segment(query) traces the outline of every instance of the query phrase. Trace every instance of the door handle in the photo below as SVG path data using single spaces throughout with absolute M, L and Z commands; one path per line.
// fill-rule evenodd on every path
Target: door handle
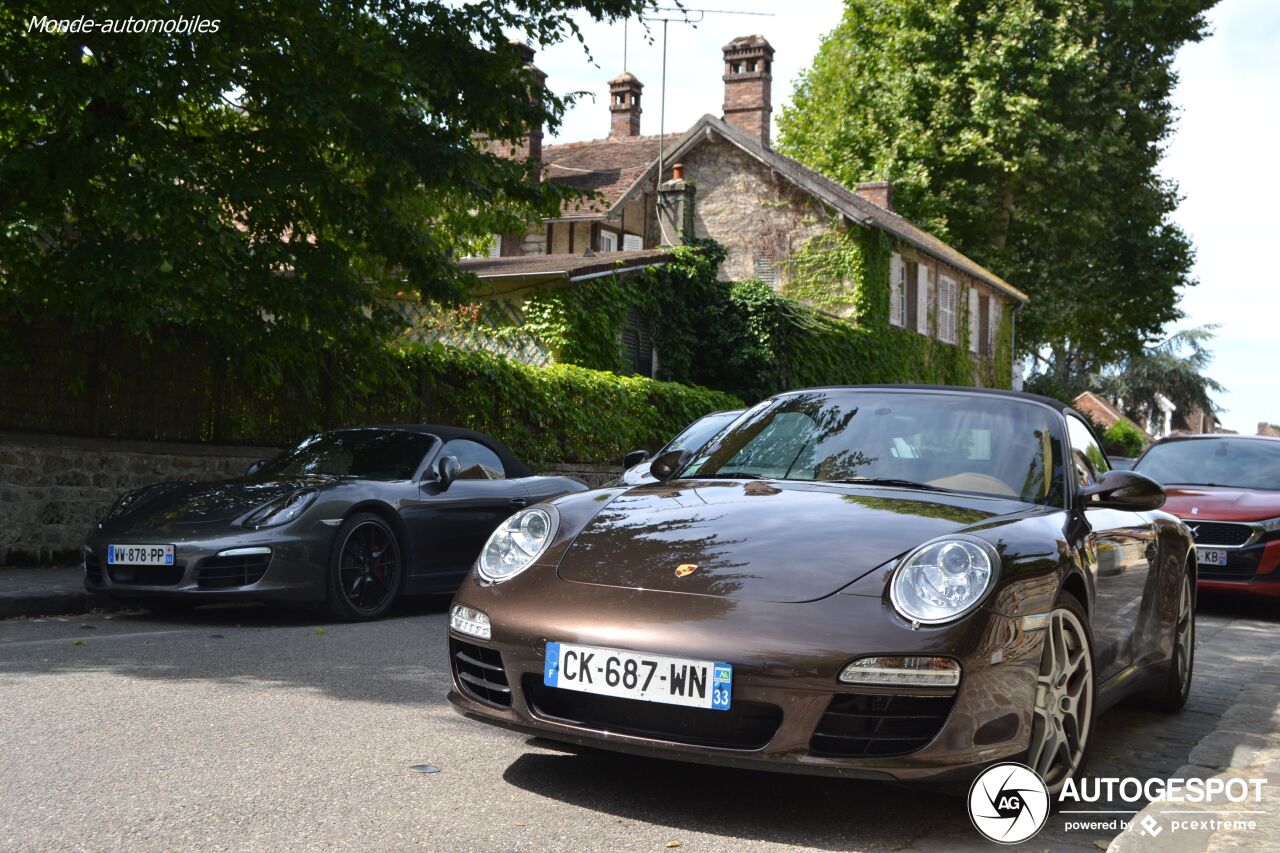
M 527 498 L 515 497 L 510 500 L 509 505 L 515 508 L 521 508 L 527 506 L 529 502 Z

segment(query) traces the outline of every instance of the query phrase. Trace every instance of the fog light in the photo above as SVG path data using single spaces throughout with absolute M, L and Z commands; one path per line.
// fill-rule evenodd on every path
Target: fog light
M 461 604 L 456 604 L 452 606 L 450 627 L 460 633 L 486 641 L 491 638 L 491 629 L 489 617 L 483 612 Z
M 884 657 L 862 658 L 847 665 L 839 675 L 839 681 L 848 684 L 891 686 L 955 687 L 960 683 L 960 664 L 950 658 L 938 657 Z

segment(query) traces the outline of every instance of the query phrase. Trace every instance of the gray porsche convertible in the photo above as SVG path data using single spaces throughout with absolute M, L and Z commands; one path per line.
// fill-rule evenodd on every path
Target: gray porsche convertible
M 216 483 L 174 482 L 157 484 L 125 494 L 87 537 L 84 552 L 85 583 L 88 590 L 118 599 L 135 599 L 156 607 L 179 608 L 225 600 L 265 600 L 323 604 L 340 620 L 367 620 L 384 616 L 401 594 L 453 592 L 493 530 L 521 507 L 585 488 L 578 480 L 537 475 L 491 436 L 458 427 L 415 425 L 362 427 L 317 434 L 274 458 L 256 462 L 242 478 Z

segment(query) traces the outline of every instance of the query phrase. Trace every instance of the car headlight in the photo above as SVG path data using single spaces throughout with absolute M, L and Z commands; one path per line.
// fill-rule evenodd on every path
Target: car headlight
M 935 624 L 953 621 L 978 606 L 994 582 L 997 557 L 989 545 L 971 539 L 947 538 L 923 545 L 907 556 L 896 570 L 890 585 L 890 599 L 895 609 L 905 618 L 916 623 Z
M 532 507 L 514 514 L 499 526 L 490 537 L 481 552 L 478 564 L 478 572 L 481 577 L 493 583 L 500 583 L 513 577 L 528 568 L 544 551 L 554 536 L 558 526 L 558 515 L 551 507 Z
M 1264 533 L 1271 533 L 1280 531 L 1280 517 L 1268 519 L 1257 522 L 1254 522 L 1261 528 Z
M 244 526 L 254 528 L 262 528 L 281 525 L 295 520 L 317 498 L 318 490 L 308 489 L 294 492 L 284 497 L 269 502 L 256 510 L 245 519 Z

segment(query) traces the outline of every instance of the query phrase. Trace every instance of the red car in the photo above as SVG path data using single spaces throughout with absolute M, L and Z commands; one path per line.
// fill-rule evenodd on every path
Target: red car
M 1204 589 L 1244 591 L 1270 597 L 1280 597 L 1280 438 L 1219 435 L 1175 437 L 1156 443 L 1135 464 L 1134 469 L 1164 485 L 1168 497 L 1163 509 L 1181 518 L 1189 527 L 1196 542 L 1198 561 L 1198 587 Z

